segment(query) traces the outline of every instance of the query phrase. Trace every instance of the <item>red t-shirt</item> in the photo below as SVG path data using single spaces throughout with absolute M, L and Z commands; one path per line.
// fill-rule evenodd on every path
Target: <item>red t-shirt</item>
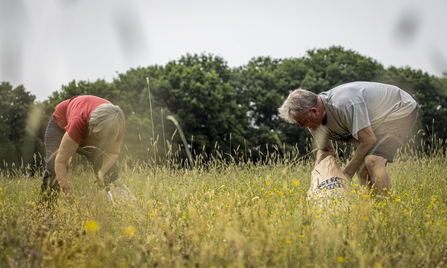
M 89 134 L 89 122 L 91 113 L 100 105 L 105 103 L 112 104 L 109 101 L 92 95 L 83 95 L 81 96 L 76 96 L 57 105 L 53 114 L 53 119 L 61 128 L 65 130 L 68 134 L 77 144 L 88 145 L 97 145 L 99 141 Z M 116 139 L 116 143 L 122 140 L 124 136 L 125 127 L 125 123 L 123 123 L 123 129 Z

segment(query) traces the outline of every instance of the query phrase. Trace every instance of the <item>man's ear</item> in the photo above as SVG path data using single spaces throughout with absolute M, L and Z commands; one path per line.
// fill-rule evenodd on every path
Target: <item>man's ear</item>
M 310 107 L 310 111 L 311 115 L 313 113 L 316 115 L 318 115 L 319 112 L 317 108 L 316 107 L 312 107 L 311 109 Z

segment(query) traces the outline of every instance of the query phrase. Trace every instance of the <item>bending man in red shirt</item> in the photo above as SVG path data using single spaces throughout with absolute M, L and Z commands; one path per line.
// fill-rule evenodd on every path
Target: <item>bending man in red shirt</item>
M 120 147 L 124 136 L 125 126 L 124 114 L 119 107 L 104 99 L 94 96 L 85 95 L 81 96 L 76 96 L 57 105 L 53 114 L 48 124 L 45 135 L 46 159 L 46 169 L 41 188 L 41 193 L 45 198 L 52 190 L 58 192 L 62 189 L 68 195 L 69 189 L 67 179 L 67 167 L 69 159 L 75 152 L 85 156 L 93 167 L 95 173 L 100 179 L 104 179 L 107 186 L 111 181 L 119 184 L 118 177 L 118 168 L 116 161 L 120 152 Z

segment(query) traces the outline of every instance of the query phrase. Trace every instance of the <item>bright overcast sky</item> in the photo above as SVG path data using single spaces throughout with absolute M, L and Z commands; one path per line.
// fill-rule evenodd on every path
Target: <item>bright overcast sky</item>
M 372 1 L 358 0 L 224 0 L 160 0 L 154 1 L 122 0 L 0 0 L 0 81 L 8 81 L 15 87 L 21 84 L 41 101 L 71 81 L 105 79 L 110 82 L 119 73 L 123 73 L 132 68 L 157 64 L 164 65 L 169 61 L 179 59 L 182 55 L 205 52 L 223 57 L 230 67 L 245 65 L 252 58 L 258 56 L 270 56 L 274 58 L 303 57 L 307 50 L 338 45 L 373 58 L 387 67 L 392 65 L 398 67 L 409 66 L 440 77 L 447 68 L 447 0 L 376 0 Z

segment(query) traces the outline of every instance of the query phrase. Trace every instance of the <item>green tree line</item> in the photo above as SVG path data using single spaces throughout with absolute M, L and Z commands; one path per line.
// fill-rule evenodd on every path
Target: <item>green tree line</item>
M 173 123 L 165 118 L 170 115 L 177 119 L 184 132 L 193 155 L 202 155 L 207 161 L 220 154 L 226 157 L 260 159 L 271 151 L 292 152 L 301 156 L 311 149 L 310 133 L 296 124 L 286 123 L 278 117 L 277 110 L 292 89 L 302 88 L 319 93 L 344 83 L 355 81 L 372 81 L 393 84 L 408 92 L 417 100 L 421 107 L 417 129 L 423 129 L 426 137 L 435 135 L 442 139 L 447 139 L 447 126 L 443 123 L 447 118 L 447 73 L 442 77 L 435 77 L 425 72 L 407 67 L 385 67 L 375 60 L 339 46 L 335 46 L 325 49 L 311 49 L 301 58 L 274 59 L 270 57 L 254 57 L 245 65 L 231 69 L 222 57 L 209 54 L 188 54 L 163 66 L 156 65 L 135 68 L 119 74 L 110 82 L 100 79 L 93 81 L 70 81 L 42 102 L 36 102 L 35 97 L 22 86 L 14 87 L 7 82 L 0 82 L 1 113 L 0 118 L 1 143 L 0 152 L 1 168 L 15 166 L 42 165 L 45 153 L 43 144 L 46 125 L 57 104 L 76 95 L 94 95 L 104 98 L 121 107 L 126 117 L 126 132 L 121 155 L 133 161 L 151 161 L 162 162 L 174 154 L 181 159 L 186 158 L 185 148 Z

